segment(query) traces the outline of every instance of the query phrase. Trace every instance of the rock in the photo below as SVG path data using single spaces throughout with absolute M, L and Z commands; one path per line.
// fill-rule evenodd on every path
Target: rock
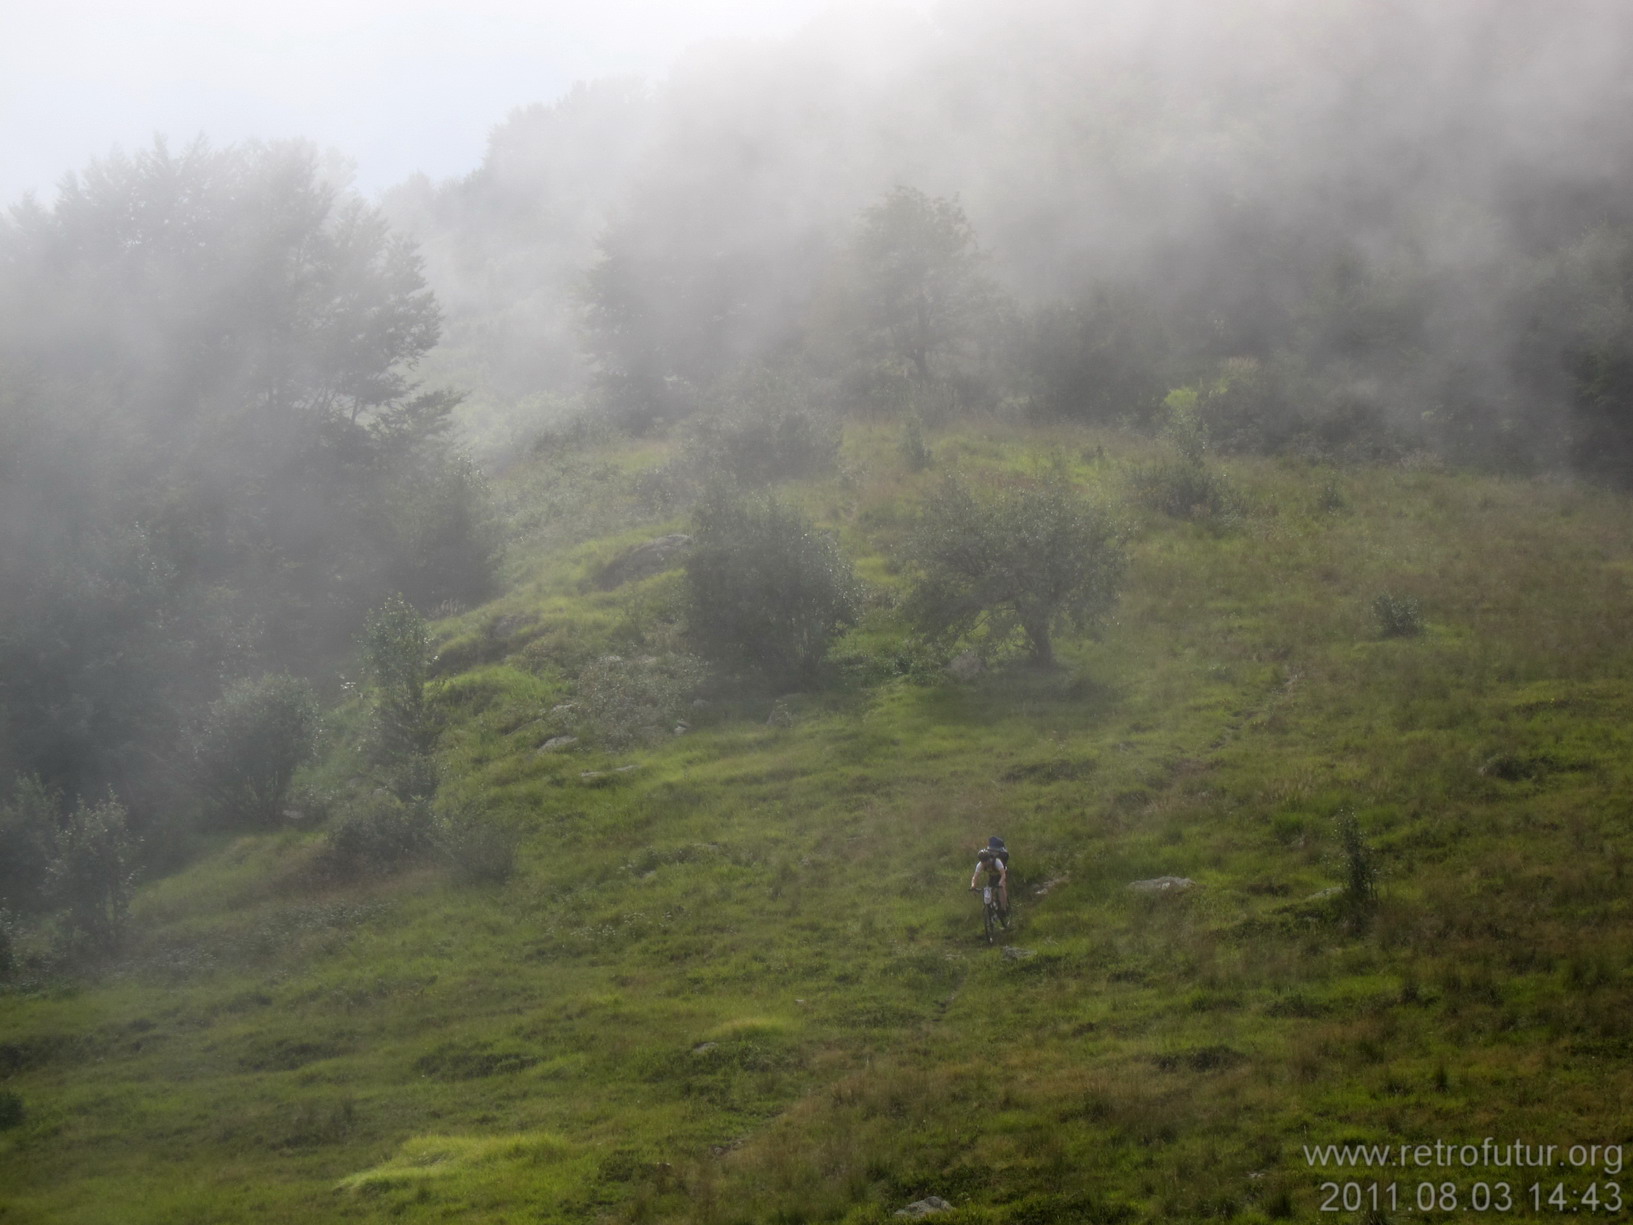
M 1064 874 L 1057 877 L 1050 878 L 1034 889 L 1034 896 L 1041 897 L 1046 896 L 1055 888 L 1069 881 L 1069 875 Z
M 978 654 L 972 651 L 966 651 L 953 659 L 947 666 L 946 672 L 956 680 L 963 681 L 972 680 L 983 672 L 985 668 L 984 662 Z
M 614 773 L 626 773 L 635 770 L 639 768 L 638 764 L 627 764 L 622 766 L 615 768 Z
M 780 702 L 774 705 L 765 722 L 769 726 L 781 727 L 786 728 L 792 726 L 794 721 L 791 712 Z
M 678 722 L 673 730 L 673 734 L 677 736 L 685 734 L 691 729 L 686 722 Z
M 1035 950 L 1016 946 L 1006 946 L 1003 950 L 1003 957 L 1010 960 L 1022 960 L 1036 956 Z
M 608 590 L 661 573 L 677 564 L 682 554 L 691 546 L 692 538 L 681 532 L 647 541 L 617 556 L 599 571 L 594 580 L 595 586 L 602 591 Z
M 576 703 L 568 702 L 555 705 L 550 709 L 549 714 L 552 716 L 559 716 L 571 713 L 576 709 Z
M 578 743 L 578 738 L 570 735 L 554 736 L 539 747 L 539 752 L 557 752 L 569 748 Z
M 1158 893 L 1181 892 L 1194 887 L 1196 882 L 1188 878 L 1172 876 L 1162 876 L 1154 879 L 1131 882 L 1127 887 L 1132 891 L 1143 893 Z
M 932 1195 L 910 1204 L 904 1208 L 896 1211 L 895 1216 L 919 1219 L 937 1213 L 950 1210 L 952 1205 L 940 1197 Z
M 692 1052 L 694 1055 L 703 1054 L 716 1048 L 718 1044 L 714 1042 L 704 1042 L 693 1048 Z
M 702 698 L 695 698 L 691 703 L 691 707 L 694 709 L 703 709 L 708 706 L 708 702 Z

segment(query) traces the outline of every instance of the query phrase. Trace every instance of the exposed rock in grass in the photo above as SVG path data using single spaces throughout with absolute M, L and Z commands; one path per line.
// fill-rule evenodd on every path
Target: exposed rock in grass
M 1003 956 L 1010 960 L 1023 960 L 1036 956 L 1036 950 L 1015 946 L 1006 946 L 1003 950 Z
M 599 571 L 594 580 L 595 587 L 604 591 L 655 575 L 678 564 L 681 557 L 692 544 L 692 537 L 683 533 L 675 533 L 647 541 L 628 550 L 616 557 Z
M 1069 875 L 1063 874 L 1061 876 L 1051 877 L 1033 890 L 1034 897 L 1042 897 L 1047 895 L 1055 888 L 1066 883 L 1069 879 Z
M 954 679 L 960 681 L 969 681 L 980 675 L 985 669 L 985 663 L 975 651 L 966 651 L 953 659 L 946 667 L 947 673 Z
M 917 1219 L 952 1209 L 952 1205 L 940 1197 L 932 1195 L 896 1211 L 895 1216 Z
M 1196 882 L 1188 878 L 1166 875 L 1161 877 L 1131 882 L 1128 886 L 1129 890 L 1141 893 L 1159 893 L 1182 892 L 1196 886 Z
M 578 737 L 569 735 L 564 735 L 551 738 L 541 745 L 538 751 L 542 753 L 562 751 L 578 743 Z

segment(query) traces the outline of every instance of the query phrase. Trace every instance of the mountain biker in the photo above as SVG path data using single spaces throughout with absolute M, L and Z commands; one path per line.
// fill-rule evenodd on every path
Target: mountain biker
M 987 875 L 987 884 L 996 888 L 1000 911 L 1006 918 L 1009 912 L 1007 889 L 1007 876 L 1009 852 L 1002 838 L 993 836 L 988 839 L 987 846 L 979 852 L 970 887 L 972 891 L 979 889 L 978 880 L 984 871 Z

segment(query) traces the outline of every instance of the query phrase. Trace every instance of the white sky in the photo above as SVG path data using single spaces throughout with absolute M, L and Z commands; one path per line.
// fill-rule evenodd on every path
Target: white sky
M 357 186 L 369 196 L 419 170 L 437 179 L 467 172 L 479 165 L 489 132 L 514 107 L 553 100 L 578 80 L 627 74 L 659 79 L 689 45 L 723 36 L 779 37 L 795 30 L 824 6 L 821 0 L 533 0 L 214 0 L 0 0 L 0 208 L 14 203 L 29 189 L 48 202 L 60 177 L 115 148 L 141 149 L 159 132 L 178 148 L 202 132 L 218 147 L 245 138 L 304 137 L 355 161 Z

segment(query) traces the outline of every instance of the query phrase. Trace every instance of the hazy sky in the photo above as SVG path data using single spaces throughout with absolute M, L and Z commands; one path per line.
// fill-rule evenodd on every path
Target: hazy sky
M 514 106 L 552 100 L 578 79 L 617 75 L 660 76 L 691 44 L 725 36 L 782 36 L 823 8 L 822 0 L 514 0 L 224 0 L 0 0 L 0 205 L 11 205 L 29 188 L 48 198 L 60 177 L 119 146 L 133 151 L 163 132 L 178 147 L 202 132 L 217 146 L 247 137 L 305 137 L 355 160 L 358 187 L 370 195 L 418 170 L 437 178 L 471 171 L 481 159 L 487 134 Z

